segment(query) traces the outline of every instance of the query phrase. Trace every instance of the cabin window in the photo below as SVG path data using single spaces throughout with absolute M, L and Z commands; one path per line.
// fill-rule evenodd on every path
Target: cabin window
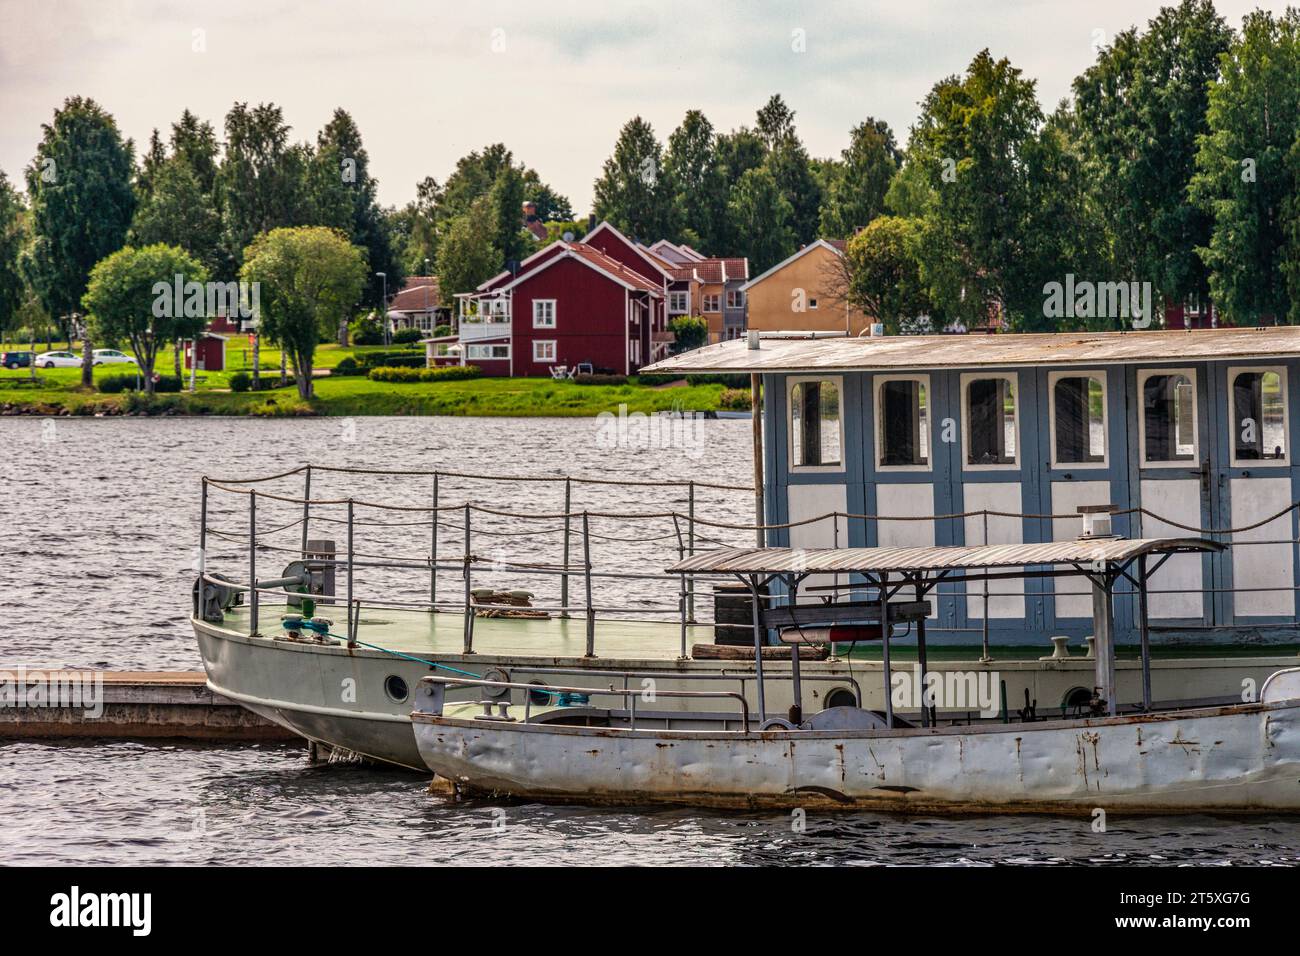
M 1193 372 L 1187 371 L 1170 371 L 1158 373 L 1147 373 L 1140 377 L 1142 401 L 1142 446 L 1144 464 L 1193 461 L 1197 454 L 1196 435 L 1195 385 Z
M 883 467 L 904 467 L 921 468 L 929 466 L 928 378 L 920 377 L 890 377 L 877 379 L 876 412 L 878 447 L 878 466 Z
M 830 379 L 806 379 L 793 382 L 790 392 L 790 418 L 791 460 L 793 468 L 837 468 L 843 465 L 841 391 L 839 381 Z
M 966 465 L 971 466 L 1004 466 L 1017 464 L 1017 397 L 1014 377 L 1006 376 L 987 377 L 971 376 L 965 378 L 966 432 Z
M 1103 464 L 1106 460 L 1106 410 L 1104 373 L 1060 373 L 1052 376 L 1053 464 Z
M 1230 371 L 1233 430 L 1233 463 L 1268 462 L 1284 462 L 1286 458 L 1286 443 L 1285 384 L 1284 373 L 1274 369 L 1251 369 Z

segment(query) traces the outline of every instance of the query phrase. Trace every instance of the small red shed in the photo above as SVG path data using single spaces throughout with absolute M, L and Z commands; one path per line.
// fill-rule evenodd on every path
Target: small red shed
M 228 337 L 208 332 L 201 335 L 198 339 L 198 359 L 197 370 L 204 371 L 224 371 L 225 363 L 225 348 Z M 184 366 L 187 370 L 192 367 L 192 359 L 194 340 L 186 340 L 184 354 Z

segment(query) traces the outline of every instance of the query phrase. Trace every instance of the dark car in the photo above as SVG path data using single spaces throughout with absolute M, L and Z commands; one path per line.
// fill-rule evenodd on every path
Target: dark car
M 0 365 L 7 369 L 28 368 L 32 366 L 34 359 L 34 353 L 31 351 L 10 351 L 8 352 L 0 352 Z

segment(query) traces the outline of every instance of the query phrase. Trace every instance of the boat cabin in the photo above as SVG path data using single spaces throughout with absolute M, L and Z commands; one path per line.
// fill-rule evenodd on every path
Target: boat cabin
M 855 337 L 778 333 L 704 347 L 657 363 L 646 372 L 749 374 L 762 393 L 762 426 L 755 439 L 767 546 L 801 548 L 974 546 L 1072 541 L 1084 530 L 1134 539 L 1193 535 L 1221 542 L 1227 549 L 1172 557 L 1149 601 L 1153 641 L 1206 642 L 1241 640 L 1293 641 L 1297 619 L 1296 508 L 1300 492 L 1290 438 L 1300 387 L 1300 327 L 1180 331 Z M 1050 636 L 1091 634 L 1092 598 L 1079 581 L 1044 577 L 941 587 L 933 597 L 929 634 L 941 643 L 1045 644 Z M 1116 604 L 1117 640 L 1137 641 L 1136 601 L 1121 595 Z

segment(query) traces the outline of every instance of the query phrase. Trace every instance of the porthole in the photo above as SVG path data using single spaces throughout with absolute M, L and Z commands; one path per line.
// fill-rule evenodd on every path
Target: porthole
M 552 694 L 544 690 L 539 689 L 528 691 L 528 696 L 531 703 L 536 706 L 543 706 L 552 703 Z M 540 687 L 544 686 L 542 682 L 534 680 L 528 683 Z
M 406 681 L 401 677 L 397 675 L 390 675 L 385 680 L 384 687 L 386 695 L 395 703 L 402 703 L 406 701 L 408 697 L 408 687 Z
M 825 699 L 825 708 L 840 707 L 854 707 L 858 706 L 858 701 L 856 695 L 850 690 L 846 688 L 834 688 L 827 693 Z
M 1062 706 L 1068 711 L 1081 709 L 1090 707 L 1093 696 L 1093 690 L 1081 687 L 1075 687 L 1067 691 L 1063 699 Z

